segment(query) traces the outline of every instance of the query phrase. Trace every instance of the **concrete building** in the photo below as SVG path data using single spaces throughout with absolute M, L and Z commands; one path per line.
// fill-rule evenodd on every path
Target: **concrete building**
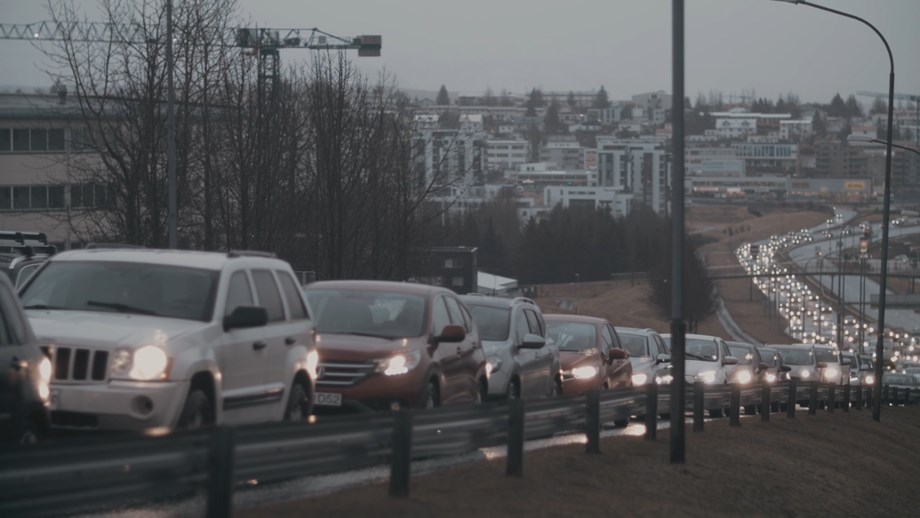
M 485 149 L 485 169 L 491 171 L 500 171 L 512 169 L 516 169 L 520 166 L 528 162 L 529 158 L 530 148 L 528 141 L 523 139 L 489 139 L 484 143 Z
M 732 147 L 737 157 L 745 161 L 745 169 L 748 175 L 769 173 L 776 174 L 784 174 L 795 173 L 798 155 L 798 148 L 796 144 L 773 142 L 762 139 L 758 141 L 738 143 L 733 143 Z
M 540 150 L 540 160 L 543 162 L 550 162 L 555 164 L 559 169 L 568 170 L 582 169 L 584 166 L 584 149 L 575 139 L 564 141 L 557 141 L 551 140 L 544 145 Z
M 544 205 L 550 210 L 557 205 L 561 205 L 566 208 L 573 207 L 582 207 L 607 210 L 615 217 L 625 217 L 631 210 L 633 195 L 623 193 L 620 189 L 612 187 L 566 186 L 547 186 L 544 190 Z
M 656 91 L 632 96 L 632 101 L 634 105 L 632 117 L 635 119 L 642 117 L 656 124 L 663 124 L 672 108 L 672 96 L 662 91 Z
M 598 179 L 600 186 L 617 188 L 625 194 L 633 194 L 634 203 L 641 203 L 650 207 L 657 213 L 662 214 L 666 213 L 670 180 L 670 157 L 666 139 L 651 137 L 623 140 L 612 138 L 599 137 L 597 141 Z

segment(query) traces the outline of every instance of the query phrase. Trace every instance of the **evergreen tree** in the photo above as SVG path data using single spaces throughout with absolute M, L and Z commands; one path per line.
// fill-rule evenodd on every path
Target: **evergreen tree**
M 554 133 L 562 133 L 563 127 L 559 117 L 560 106 L 558 101 L 554 98 L 551 102 L 544 117 L 544 127 L 547 133 L 553 134 Z
M 450 100 L 448 92 L 444 84 L 442 84 L 440 88 L 439 92 L 437 96 L 436 103 L 439 105 L 445 106 L 450 104 Z
M 610 102 L 606 91 L 603 84 L 598 91 L 592 104 L 592 107 L 600 109 L 608 108 L 610 106 Z
M 814 114 L 812 121 L 812 128 L 815 135 L 819 137 L 825 137 L 827 134 L 826 125 L 823 118 L 817 110 Z
M 543 98 L 542 93 L 539 89 L 533 88 L 526 102 L 526 116 L 537 116 L 537 108 L 542 107 L 543 105 Z
M 834 117 L 847 117 L 847 109 L 846 104 L 838 92 L 833 98 L 828 108 L 827 112 L 829 116 Z
M 850 95 L 846 102 L 846 110 L 848 119 L 853 118 L 860 118 L 864 115 L 861 107 L 854 95 Z
M 576 109 L 577 105 L 576 99 L 573 91 L 570 91 L 567 97 L 567 103 L 570 109 L 574 111 Z
M 880 97 L 876 97 L 873 103 L 869 113 L 873 115 L 876 114 L 887 114 L 887 103 Z

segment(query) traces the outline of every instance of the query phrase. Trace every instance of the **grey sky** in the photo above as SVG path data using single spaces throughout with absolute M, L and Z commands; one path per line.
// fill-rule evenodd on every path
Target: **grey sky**
M 240 0 L 241 11 L 260 27 L 316 27 L 336 35 L 380 34 L 383 38 L 382 57 L 354 59 L 372 79 L 384 68 L 405 88 L 436 90 L 443 84 L 453 93 L 481 94 L 488 86 L 497 93 L 504 89 L 520 94 L 535 87 L 545 90 L 593 90 L 603 84 L 612 99 L 628 98 L 632 94 L 656 90 L 671 91 L 671 0 L 554 0 L 331 0 L 308 2 L 301 0 Z M 686 0 L 686 92 L 692 100 L 699 94 L 719 89 L 724 95 L 755 91 L 757 96 L 775 100 L 780 93 L 796 92 L 803 101 L 829 102 L 836 91 L 845 96 L 861 90 L 887 92 L 889 66 L 883 43 L 869 28 L 858 22 L 809 7 L 767 0 Z M 920 29 L 920 0 L 814 0 L 821 4 L 865 18 L 882 32 L 894 51 L 897 92 L 920 95 Z M 41 57 L 27 43 L 0 40 L 0 84 L 49 84 L 32 62 Z M 47 18 L 41 3 L 28 0 L 0 0 L 4 23 L 28 22 Z M 310 51 L 295 50 L 282 53 L 285 64 L 309 59 Z M 96 2 L 85 2 L 90 9 Z

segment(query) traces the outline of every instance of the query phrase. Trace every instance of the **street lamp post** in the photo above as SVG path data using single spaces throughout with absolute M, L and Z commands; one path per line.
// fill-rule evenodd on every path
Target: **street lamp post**
M 892 152 L 894 88 L 895 77 L 893 56 L 888 42 L 877 28 L 864 19 L 857 16 L 802 0 L 777 0 L 788 3 L 805 5 L 834 14 L 856 20 L 864 24 L 877 34 L 885 46 L 889 59 L 890 66 L 889 83 L 888 118 L 887 122 L 885 175 L 883 209 L 881 255 L 881 260 L 876 352 L 875 375 L 877 381 L 874 385 L 873 392 L 873 419 L 879 422 L 881 405 L 881 387 L 885 315 L 887 280 L 887 269 L 891 190 L 891 162 Z

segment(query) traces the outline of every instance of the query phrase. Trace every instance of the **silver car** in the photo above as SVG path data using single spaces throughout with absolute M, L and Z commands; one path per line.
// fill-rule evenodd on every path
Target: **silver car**
M 557 395 L 561 393 L 560 358 L 558 347 L 547 335 L 546 325 L 539 307 L 530 299 L 522 297 L 510 298 L 470 295 L 460 297 L 471 313 L 480 333 L 483 351 L 487 359 L 489 372 L 488 397 L 492 399 L 513 399 Z
M 670 365 L 670 356 L 666 345 L 660 335 L 652 329 L 646 328 L 621 327 L 617 325 L 616 331 L 630 355 L 629 359 L 633 367 L 632 381 L 634 386 L 638 386 L 653 382 L 659 384 L 666 384 L 671 382 Z

